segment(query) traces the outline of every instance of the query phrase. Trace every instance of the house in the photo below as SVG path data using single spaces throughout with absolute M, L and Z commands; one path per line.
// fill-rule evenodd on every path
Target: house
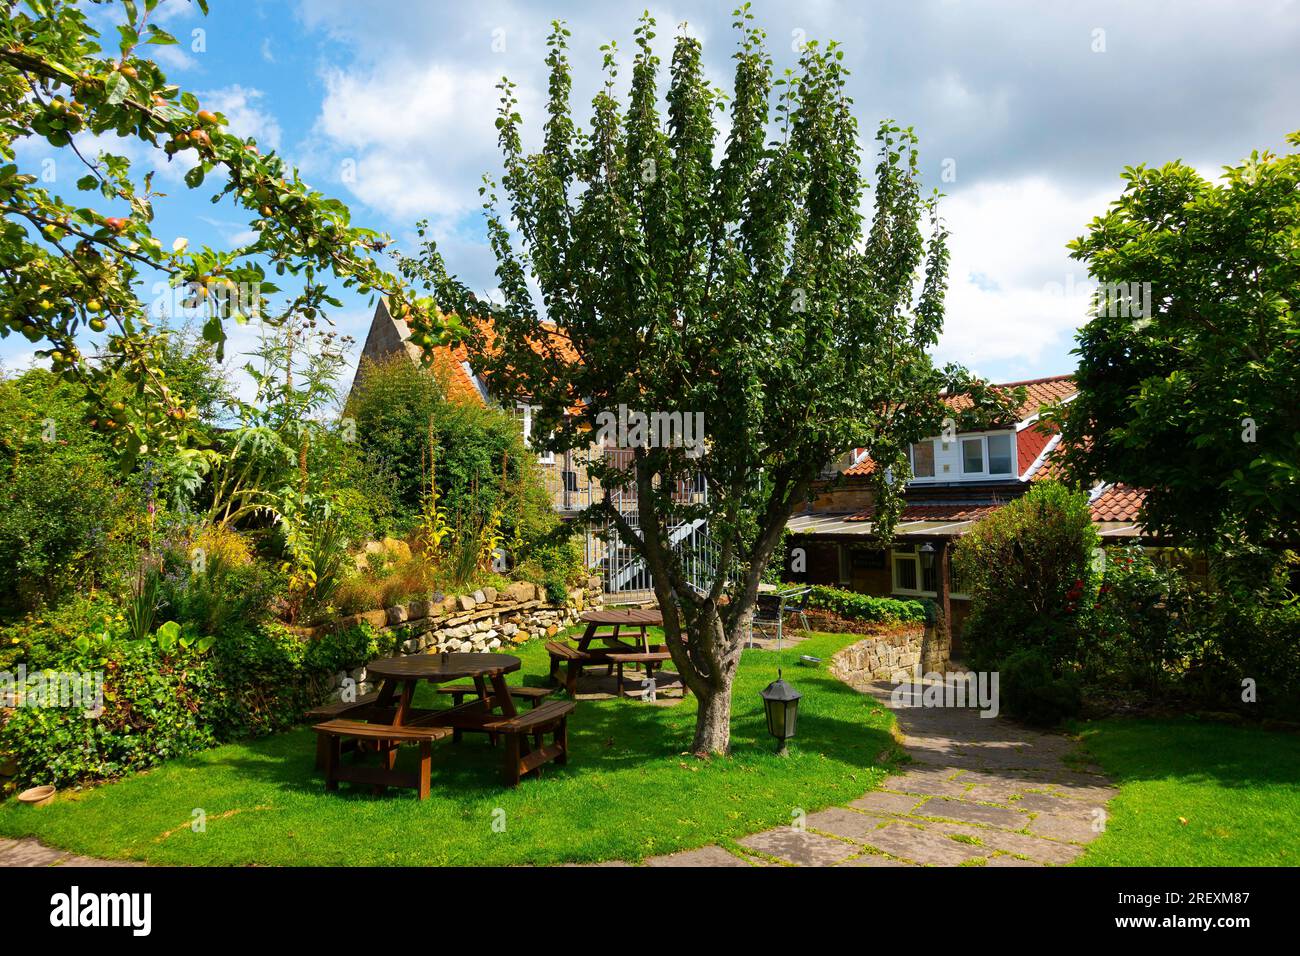
M 1027 491 L 1033 482 L 1060 476 L 1059 432 L 1039 417 L 1043 406 L 1071 401 L 1077 391 L 1072 377 L 1064 375 L 995 385 L 1002 390 L 1024 386 L 1026 395 L 1014 425 L 980 431 L 955 431 L 912 444 L 909 453 L 913 475 L 904 492 L 904 506 L 890 548 L 873 545 L 873 496 L 866 479 L 876 466 L 863 448 L 850 454 L 833 479 L 820 483 L 808 508 L 790 519 L 791 548 L 802 548 L 806 571 L 796 578 L 880 596 L 927 598 L 936 601 L 956 640 L 970 604 L 952 570 L 951 554 L 954 541 L 980 520 Z M 1136 518 L 1142 501 L 1142 491 L 1119 485 L 1100 485 L 1092 490 L 1090 504 L 1094 521 L 1104 541 L 1131 540 L 1144 536 Z M 967 395 L 945 397 L 945 403 L 956 413 L 971 404 Z
M 560 452 L 537 451 L 537 458 L 552 505 L 562 520 L 573 520 L 581 510 L 605 498 L 600 484 L 589 476 L 586 461 L 601 459 L 606 465 L 629 467 L 632 450 L 593 443 L 586 449 Z M 446 384 L 448 395 L 454 399 L 503 408 L 516 418 L 526 444 L 532 438 L 534 409 L 525 396 L 514 395 L 475 370 L 465 344 L 433 348 L 430 358 L 434 373 Z M 602 571 L 606 591 L 633 600 L 648 593 L 653 585 L 643 562 L 610 525 L 597 533 L 587 528 L 584 533 L 587 567 Z M 367 362 L 385 360 L 395 354 L 405 354 L 415 363 L 421 363 L 422 349 L 411 340 L 411 329 L 401 317 L 391 312 L 387 298 L 380 298 L 362 349 L 357 377 L 363 376 Z M 692 578 L 704 581 L 711 567 L 712 548 L 703 519 L 680 524 L 670 532 L 671 545 L 689 553 Z M 611 492 L 614 505 L 632 527 L 639 524 L 635 487 Z M 708 489 L 702 479 L 682 483 L 675 493 L 682 501 L 697 502 L 707 499 Z M 551 344 L 565 359 L 581 360 L 562 333 L 551 331 Z
M 464 344 L 434 348 L 430 358 L 434 372 L 446 385 L 449 397 L 486 406 L 496 405 L 508 410 L 518 422 L 526 444 L 532 436 L 533 407 L 525 401 L 504 398 L 472 367 L 469 354 Z M 571 451 L 558 454 L 542 451 L 537 456 L 551 502 L 562 518 L 571 518 L 592 501 L 592 484 L 588 479 L 581 456 Z M 417 365 L 421 360 L 421 348 L 410 341 L 411 330 L 402 318 L 391 313 L 387 297 L 380 297 L 363 347 L 357 375 L 362 376 L 367 362 L 384 360 L 395 354 L 406 353 Z M 564 340 L 558 334 L 555 339 L 571 352 Z

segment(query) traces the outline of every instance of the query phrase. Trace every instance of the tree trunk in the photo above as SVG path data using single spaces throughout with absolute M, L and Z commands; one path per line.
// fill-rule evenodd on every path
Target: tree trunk
M 692 750 L 696 755 L 719 754 L 726 753 L 729 747 L 732 682 L 732 674 L 727 674 L 721 687 L 709 686 L 705 693 L 698 694 L 699 700 L 695 732 Z

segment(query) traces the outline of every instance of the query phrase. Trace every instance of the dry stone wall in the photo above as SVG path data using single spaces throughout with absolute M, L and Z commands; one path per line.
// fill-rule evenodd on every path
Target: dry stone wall
M 602 590 L 599 578 L 591 578 L 584 587 L 571 590 L 564 605 L 551 605 L 542 589 L 528 582 L 514 582 L 502 591 L 488 586 L 465 595 L 441 596 L 340 618 L 328 627 L 345 627 L 364 622 L 379 630 L 396 631 L 404 638 L 398 649 L 401 654 L 456 652 L 484 653 L 506 651 L 533 638 L 552 636 L 577 621 L 582 611 L 601 604 Z M 338 699 L 345 688 L 354 688 L 358 695 L 377 689 L 369 679 L 363 666 L 335 676 L 329 698 Z M 325 628 L 303 629 L 302 635 L 309 638 Z

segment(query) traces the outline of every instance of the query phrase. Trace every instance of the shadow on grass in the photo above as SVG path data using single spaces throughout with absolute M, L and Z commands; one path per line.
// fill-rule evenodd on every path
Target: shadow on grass
M 1116 782 L 1157 781 L 1211 782 L 1222 788 L 1252 788 L 1264 785 L 1300 786 L 1300 735 L 1189 717 L 1174 718 L 1108 718 L 1072 726 L 1080 736 L 1082 750 L 1098 762 Z

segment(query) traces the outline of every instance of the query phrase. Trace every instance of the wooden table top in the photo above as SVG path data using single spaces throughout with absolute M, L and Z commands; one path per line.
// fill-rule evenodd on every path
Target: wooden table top
M 661 611 L 657 609 L 603 609 L 583 612 L 580 616 L 580 621 L 602 625 L 651 625 L 655 626 L 663 624 Z
M 511 655 L 488 653 L 436 653 L 394 657 L 378 660 L 367 665 L 367 675 L 396 680 L 413 680 L 426 679 L 437 681 L 509 673 L 521 669 L 521 660 Z

